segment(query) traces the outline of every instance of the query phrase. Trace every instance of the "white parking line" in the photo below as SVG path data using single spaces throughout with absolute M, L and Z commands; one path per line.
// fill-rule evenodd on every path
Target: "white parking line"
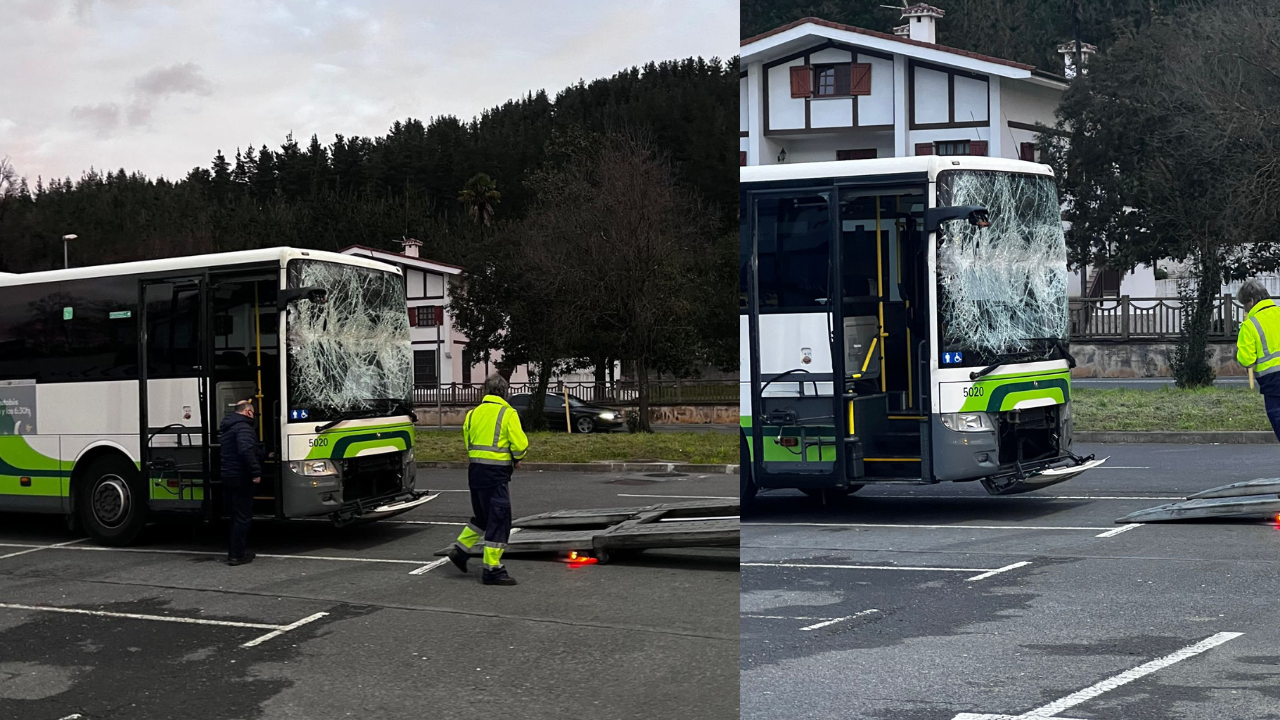
M 1007 496 L 968 495 L 952 494 L 947 495 L 925 494 L 887 495 L 870 494 L 858 496 L 862 499 L 878 499 L 882 498 L 895 499 L 954 499 L 1012 501 L 1021 500 L 1105 500 L 1109 501 L 1124 500 L 1184 500 L 1186 495 L 1144 496 L 1101 496 L 1083 495 L 1075 496 L 1037 495 L 1027 494 Z
M 45 546 L 31 547 L 27 549 L 3 555 L 0 555 L 0 560 L 36 552 L 51 548 L 63 547 L 77 543 L 82 542 L 88 538 L 81 538 L 74 540 Z
M 306 624 L 327 616 L 328 612 L 319 612 L 288 625 L 282 625 L 206 619 L 103 611 L 73 608 L 5 603 L 0 603 L 0 608 L 83 615 L 101 617 L 203 625 L 271 630 L 273 631 L 240 646 L 252 647 Z
M 1141 526 L 1141 523 L 1130 523 L 1097 535 L 1094 537 L 1103 538 L 1109 538 Z
M 631 494 L 619 493 L 617 497 L 630 497 L 643 498 L 647 497 L 658 498 L 672 498 L 695 499 L 711 499 L 734 500 L 740 498 L 728 496 L 711 496 L 689 495 L 670 495 L 648 494 Z
M 927 572 L 949 572 L 980 573 L 965 580 L 971 582 L 987 578 L 991 576 L 1031 564 L 1029 561 L 1023 561 L 1000 568 L 993 569 L 985 568 L 966 568 L 915 566 L 857 565 L 790 563 L 785 562 L 777 563 L 760 563 L 744 562 L 740 563 L 740 567 L 765 567 L 811 569 L 836 569 Z
M 982 580 L 1004 572 L 1026 566 L 1032 563 L 1028 561 L 1023 561 L 1012 564 L 971 577 L 965 579 L 969 582 Z
M 445 557 L 418 568 L 408 573 L 411 575 L 422 575 L 439 566 L 449 561 L 449 558 Z
M 319 612 L 286 626 L 282 626 L 262 636 L 243 644 L 241 647 L 247 648 L 256 646 L 287 632 L 319 619 L 328 615 L 328 612 Z
M 808 631 L 817 629 L 860 617 L 879 612 L 877 609 L 871 609 L 862 611 L 849 616 L 828 620 L 804 627 L 800 628 L 801 631 Z
M 1049 718 L 1064 720 L 1056 717 L 1058 713 L 1169 666 L 1195 656 L 1243 635 L 1238 632 L 1221 632 L 1204 640 L 1157 659 L 1136 667 L 1028 712 L 1018 715 L 962 713 L 955 716 L 952 720 L 1045 720 Z
M 961 525 L 957 524 L 943 525 L 855 523 L 775 522 L 749 522 L 742 525 L 749 526 L 810 527 L 854 527 L 900 529 L 936 529 L 959 530 L 1053 530 L 1076 531 L 1099 531 L 1112 529 L 1108 527 L 1071 526 L 1037 526 L 1015 525 Z

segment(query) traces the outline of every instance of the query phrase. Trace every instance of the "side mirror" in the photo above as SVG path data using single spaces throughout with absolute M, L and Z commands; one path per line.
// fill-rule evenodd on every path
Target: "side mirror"
M 936 232 L 944 222 L 965 218 L 972 225 L 978 227 L 988 227 L 990 223 L 987 207 L 979 206 L 949 206 L 926 209 L 924 221 L 926 233 Z
M 277 309 L 283 309 L 300 299 L 305 299 L 314 303 L 322 304 L 327 301 L 327 289 L 317 286 L 312 286 L 308 287 L 288 289 L 280 291 L 277 297 Z

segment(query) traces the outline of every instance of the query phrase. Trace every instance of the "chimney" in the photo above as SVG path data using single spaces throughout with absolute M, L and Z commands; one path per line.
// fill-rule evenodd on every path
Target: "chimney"
M 922 3 L 903 8 L 901 17 L 907 21 L 909 29 L 908 33 L 909 39 L 932 44 L 936 43 L 936 20 L 944 17 L 945 12 L 937 7 Z
M 909 37 L 910 33 L 910 27 L 909 23 L 904 25 L 893 27 L 893 35 L 901 37 Z
M 419 258 L 419 248 L 424 244 L 420 241 L 412 238 L 403 238 L 400 243 L 403 247 L 403 253 L 406 257 Z
M 1068 41 L 1058 46 L 1057 50 L 1063 57 L 1064 76 L 1069 79 L 1074 79 L 1076 75 L 1075 61 L 1076 41 Z M 1097 52 L 1096 46 L 1080 42 L 1081 73 L 1087 72 L 1087 66 L 1090 55 Z

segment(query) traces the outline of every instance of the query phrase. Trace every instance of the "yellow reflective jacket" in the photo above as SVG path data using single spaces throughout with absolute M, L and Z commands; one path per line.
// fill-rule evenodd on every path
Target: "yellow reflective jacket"
M 518 414 L 505 399 L 487 394 L 479 405 L 467 413 L 463 429 L 470 463 L 503 466 L 512 466 L 526 457 L 529 441 L 522 428 Z
M 1240 364 L 1254 369 L 1254 374 L 1258 381 L 1261 392 L 1270 395 L 1280 395 L 1280 376 L 1275 375 L 1280 369 L 1280 308 L 1269 298 L 1258 303 L 1249 311 L 1240 327 L 1237 342 L 1237 359 Z

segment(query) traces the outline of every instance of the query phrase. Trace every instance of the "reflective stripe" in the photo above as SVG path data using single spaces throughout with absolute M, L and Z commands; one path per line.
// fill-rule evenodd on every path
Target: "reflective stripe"
M 510 448 L 506 448 L 497 446 L 471 445 L 468 450 L 484 451 L 487 452 L 510 453 Z
M 1280 351 L 1260 357 L 1255 361 L 1255 365 L 1261 364 L 1267 362 L 1280 358 Z
M 507 547 L 507 543 L 503 543 L 491 541 L 486 540 L 484 544 L 486 548 L 504 549 Z
M 495 425 L 494 434 L 492 445 L 496 447 L 500 444 L 500 439 L 503 420 L 505 414 L 507 410 L 505 406 L 500 408 Z
M 501 558 L 503 553 L 503 549 L 497 547 L 485 546 L 483 556 L 483 562 L 487 569 L 494 570 L 502 567 Z
M 1280 371 L 1280 365 L 1278 365 L 1259 371 L 1255 371 L 1255 377 L 1259 377 L 1267 375 L 1275 372 Z
M 504 466 L 512 466 L 512 460 L 501 460 L 485 458 L 470 458 L 471 463 L 487 465 Z
M 1262 354 L 1266 356 L 1271 354 L 1268 345 L 1262 326 L 1256 315 L 1249 318 L 1255 328 L 1260 339 L 1262 350 Z

